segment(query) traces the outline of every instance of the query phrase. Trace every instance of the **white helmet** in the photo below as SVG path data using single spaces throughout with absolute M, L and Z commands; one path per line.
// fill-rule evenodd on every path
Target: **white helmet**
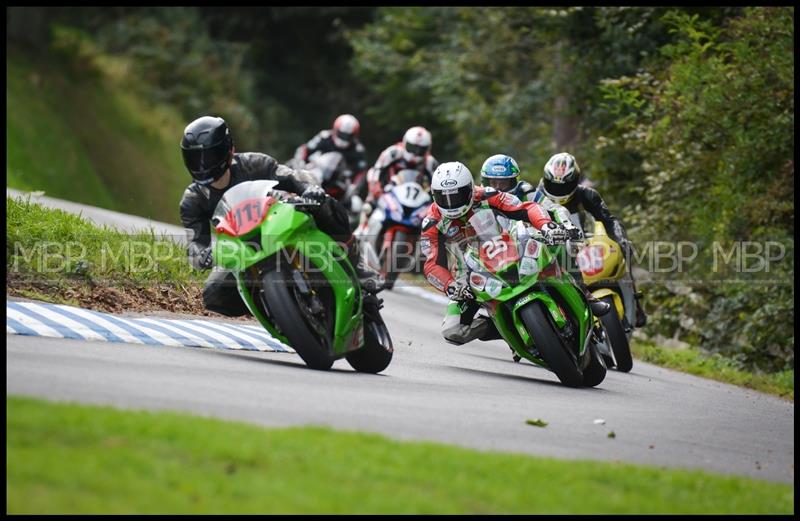
M 416 163 L 421 162 L 427 153 L 430 152 L 432 141 L 431 133 L 423 127 L 419 126 L 415 126 L 408 129 L 404 135 L 402 143 L 404 149 L 403 156 L 406 161 Z
M 444 216 L 451 219 L 456 219 L 465 215 L 472 206 L 474 191 L 474 184 L 471 172 L 465 165 L 459 162 L 448 162 L 439 165 L 433 173 L 431 184 L 431 191 L 435 202 Z

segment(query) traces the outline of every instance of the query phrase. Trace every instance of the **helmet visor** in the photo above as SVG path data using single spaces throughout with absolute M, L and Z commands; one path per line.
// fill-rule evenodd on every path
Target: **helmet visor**
M 488 186 L 495 189 L 499 191 L 509 191 L 516 186 L 516 178 L 512 177 L 506 177 L 504 178 L 484 178 Z
M 463 207 L 470 203 L 472 196 L 472 186 L 468 185 L 458 188 L 440 190 L 433 190 L 433 196 L 434 200 L 439 207 L 445 209 L 455 209 Z
M 229 154 L 229 149 L 226 142 L 221 142 L 211 147 L 205 148 L 182 148 L 184 162 L 187 168 L 194 177 L 202 178 L 207 177 L 209 173 L 217 169 L 227 161 Z
M 406 143 L 405 146 L 406 151 L 416 156 L 423 156 L 429 151 L 427 146 L 418 145 L 410 143 Z
M 335 131 L 335 136 L 339 139 L 348 143 L 352 143 L 354 141 L 355 137 L 353 133 L 344 132 L 340 130 Z
M 564 183 L 557 183 L 544 179 L 544 186 L 547 192 L 552 195 L 558 197 L 563 197 L 569 195 L 574 192 L 578 184 L 578 180 L 577 177 L 571 181 Z

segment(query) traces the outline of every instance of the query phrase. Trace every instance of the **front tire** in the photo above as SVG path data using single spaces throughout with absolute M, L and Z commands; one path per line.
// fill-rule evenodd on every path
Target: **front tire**
M 405 231 L 398 230 L 394 233 L 391 244 L 385 253 L 384 261 L 383 265 L 385 274 L 385 289 L 392 289 L 395 283 L 400 271 L 406 269 L 407 265 L 406 261 L 407 257 L 398 254 L 402 246 L 409 244 L 408 235 Z
M 604 316 L 600 317 L 603 324 L 607 337 L 612 349 L 616 364 L 616 369 L 622 372 L 629 372 L 632 368 L 632 357 L 629 342 L 622 325 L 612 296 L 606 296 L 601 300 L 610 304 L 611 308 Z
M 279 330 L 289 341 L 291 346 L 310 368 L 321 370 L 329 370 L 335 360 L 328 354 L 328 350 L 319 339 L 317 335 L 313 334 L 306 322 L 306 316 L 302 313 L 293 291 L 287 286 L 293 282 L 286 280 L 286 275 L 274 270 L 266 273 L 262 279 L 262 286 L 269 312 Z
M 519 311 L 519 315 L 540 354 L 563 384 L 572 387 L 580 387 L 583 383 L 583 377 L 578 367 L 576 356 L 567 350 L 556 331 L 555 326 L 549 318 L 549 313 L 541 302 L 535 301 L 522 307 Z

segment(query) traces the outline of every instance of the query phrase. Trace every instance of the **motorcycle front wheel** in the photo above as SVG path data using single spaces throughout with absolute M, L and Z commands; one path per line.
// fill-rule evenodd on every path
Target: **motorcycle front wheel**
M 262 287 L 269 312 L 279 330 L 289 341 L 291 346 L 310 368 L 321 370 L 329 370 L 334 361 L 325 342 L 326 338 L 330 343 L 330 338 L 327 332 L 329 328 L 328 319 L 333 310 L 329 309 L 321 313 L 314 313 L 309 309 L 311 297 L 306 297 L 296 282 L 291 270 L 283 271 L 271 270 L 262 276 Z
M 519 315 L 540 354 L 563 384 L 572 387 L 580 387 L 583 383 L 583 377 L 578 365 L 576 356 L 564 346 L 547 311 L 542 303 L 538 301 L 534 301 L 519 309 Z

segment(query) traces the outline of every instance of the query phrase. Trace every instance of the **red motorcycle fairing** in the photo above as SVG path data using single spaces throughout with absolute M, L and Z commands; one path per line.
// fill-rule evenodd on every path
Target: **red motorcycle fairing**
M 276 201 L 275 197 L 269 196 L 265 198 L 252 198 L 243 200 L 226 213 L 225 218 L 222 218 L 216 226 L 216 231 L 233 237 L 237 237 L 246 234 L 258 226 L 265 218 L 269 209 Z
M 518 262 L 520 258 L 519 252 L 515 242 L 507 231 L 503 231 L 502 235 L 490 241 L 483 242 L 480 247 L 480 259 L 483 264 L 491 273 L 495 273 L 501 270 L 510 264 Z

